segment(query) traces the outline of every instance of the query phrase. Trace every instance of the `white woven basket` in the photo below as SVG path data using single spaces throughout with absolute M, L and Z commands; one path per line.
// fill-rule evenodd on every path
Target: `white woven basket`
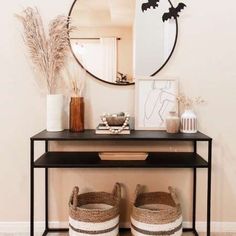
M 133 206 L 131 218 L 131 231 L 133 236 L 148 236 L 152 235 L 159 236 L 182 236 L 182 216 L 180 204 L 178 200 L 174 189 L 170 186 L 169 189 L 170 193 L 158 192 L 142 193 L 140 184 L 136 189 L 136 193 L 135 202 Z
M 120 184 L 116 183 L 113 190 L 112 194 L 103 192 L 92 192 L 83 194 L 79 194 L 79 188 L 75 187 L 71 195 L 69 203 L 69 236 L 87 236 L 91 235 L 104 236 L 117 236 L 119 233 L 119 206 L 121 194 Z

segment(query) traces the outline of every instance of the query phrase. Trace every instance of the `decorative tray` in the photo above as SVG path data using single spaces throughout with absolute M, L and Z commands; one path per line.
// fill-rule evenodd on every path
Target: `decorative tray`
M 148 158 L 148 153 L 142 152 L 103 152 L 99 153 L 99 158 L 100 156 L 101 160 L 146 160 L 147 156 Z

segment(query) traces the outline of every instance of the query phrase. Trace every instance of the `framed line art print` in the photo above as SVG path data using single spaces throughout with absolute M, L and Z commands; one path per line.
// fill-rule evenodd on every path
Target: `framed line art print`
M 135 130 L 166 130 L 166 121 L 165 123 L 166 118 L 169 114 L 170 111 L 174 111 L 178 113 L 178 104 L 177 100 L 178 92 L 178 83 L 177 79 L 167 77 L 162 78 L 148 77 L 137 77 L 135 84 Z

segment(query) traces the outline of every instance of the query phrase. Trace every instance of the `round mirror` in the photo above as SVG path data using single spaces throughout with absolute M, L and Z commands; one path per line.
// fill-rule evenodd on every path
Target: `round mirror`
M 71 19 L 71 25 L 76 28 L 70 34 L 70 43 L 73 54 L 80 65 L 90 74 L 94 77 L 107 83 L 118 85 L 129 85 L 135 82 L 134 78 L 137 76 L 152 76 L 159 72 L 167 63 L 173 52 L 177 41 L 178 28 L 177 19 L 171 19 L 163 22 L 163 14 L 168 11 L 172 5 L 170 0 L 156 1 L 154 6 L 150 5 L 150 0 L 91 0 L 75 0 L 71 8 L 69 15 Z

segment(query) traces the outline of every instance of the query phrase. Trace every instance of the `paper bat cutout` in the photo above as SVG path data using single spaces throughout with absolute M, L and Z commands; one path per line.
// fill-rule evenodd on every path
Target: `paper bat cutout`
M 158 8 L 158 2 L 161 0 L 148 0 L 148 2 L 142 4 L 142 10 L 143 12 L 149 9 L 151 9 L 152 6 L 154 10 L 157 6 Z
M 174 19 L 178 19 L 176 18 L 179 17 L 179 13 L 187 6 L 183 3 L 179 3 L 177 7 L 176 8 L 174 7 L 169 8 L 169 12 L 164 13 L 162 18 L 163 22 L 167 21 L 167 20 L 172 18 L 173 17 Z

